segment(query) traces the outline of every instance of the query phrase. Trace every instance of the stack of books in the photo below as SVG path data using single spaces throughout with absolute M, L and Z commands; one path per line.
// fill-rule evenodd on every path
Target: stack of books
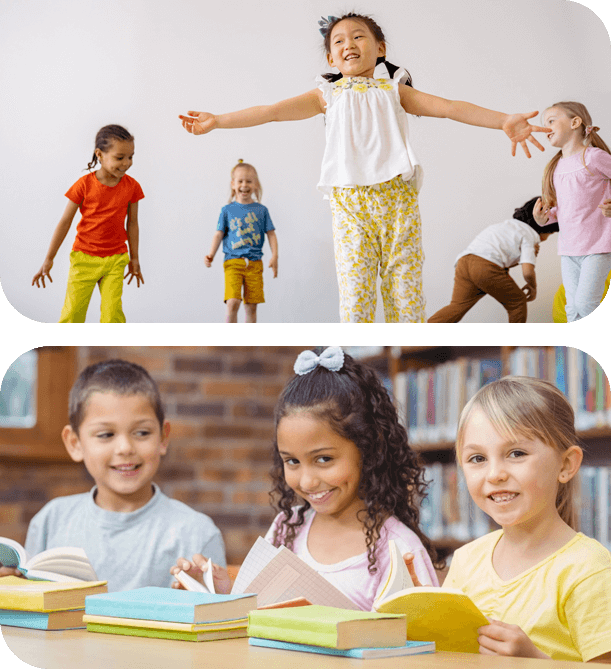
M 86 596 L 107 593 L 106 581 L 97 581 L 73 583 L 31 581 L 13 576 L 0 577 L 0 625 L 5 625 L 45 630 L 59 630 L 81 628 L 85 626 L 83 620 Z
M 316 605 L 302 607 L 251 611 L 248 616 L 249 645 L 286 650 L 361 658 L 388 657 L 435 652 L 435 644 L 430 642 L 406 641 L 406 619 L 404 615 L 374 613 Z
M 146 587 L 128 591 L 104 594 L 87 597 L 84 621 L 89 632 L 192 641 L 207 641 L 247 636 L 247 616 L 250 611 L 257 608 L 257 596 L 252 594 L 223 595 L 155 587 Z

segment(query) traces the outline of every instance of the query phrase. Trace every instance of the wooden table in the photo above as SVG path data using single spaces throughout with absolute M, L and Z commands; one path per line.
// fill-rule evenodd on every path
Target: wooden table
M 249 646 L 246 638 L 207 642 L 193 642 L 131 637 L 88 632 L 81 630 L 50 632 L 3 626 L 2 633 L 7 646 L 24 662 L 42 669 L 205 669 L 309 669 L 361 667 L 361 669 L 425 669 L 451 667 L 463 669 L 477 668 L 486 669 L 565 669 L 583 667 L 583 663 L 522 658 L 494 657 L 480 655 L 443 652 L 394 658 L 363 660 L 278 650 Z

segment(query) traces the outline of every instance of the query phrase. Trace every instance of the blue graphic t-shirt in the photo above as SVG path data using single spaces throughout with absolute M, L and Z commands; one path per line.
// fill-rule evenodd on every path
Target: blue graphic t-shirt
M 216 230 L 224 232 L 223 245 L 223 250 L 226 260 L 238 258 L 245 258 L 249 260 L 260 260 L 263 255 L 262 249 L 265 238 L 265 233 L 275 229 L 271 220 L 267 207 L 259 203 L 241 204 L 233 202 L 222 208 Z

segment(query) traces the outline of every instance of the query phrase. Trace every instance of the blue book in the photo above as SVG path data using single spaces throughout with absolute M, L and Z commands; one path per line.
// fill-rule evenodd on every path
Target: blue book
M 0 609 L 0 625 L 4 625 L 44 630 L 55 630 L 85 628 L 86 626 L 83 622 L 84 609 L 61 611 L 41 612 Z
M 392 647 L 340 649 L 310 645 L 279 641 L 255 637 L 249 637 L 249 645 L 288 650 L 357 658 L 379 658 L 418 654 L 435 653 L 435 642 L 407 641 L 405 646 Z
M 87 615 L 96 615 L 171 622 L 196 623 L 242 619 L 247 617 L 249 611 L 257 608 L 257 596 L 252 594 L 229 595 L 213 594 L 150 586 L 133 590 L 88 596 L 85 605 Z

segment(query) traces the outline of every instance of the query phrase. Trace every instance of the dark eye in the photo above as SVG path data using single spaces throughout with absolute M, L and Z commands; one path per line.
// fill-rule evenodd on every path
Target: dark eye
M 474 455 L 469 458 L 467 462 L 469 463 L 478 464 L 484 461 L 486 459 L 481 455 Z
M 293 466 L 297 464 L 298 464 L 299 461 L 295 458 L 288 458 L 284 460 L 284 464 L 286 465 Z
M 518 449 L 516 450 L 515 450 L 510 453 L 510 457 L 518 458 L 526 455 L 527 454 L 523 451 Z
M 326 464 L 331 461 L 332 461 L 333 458 L 329 456 L 319 456 L 316 461 L 322 464 Z

